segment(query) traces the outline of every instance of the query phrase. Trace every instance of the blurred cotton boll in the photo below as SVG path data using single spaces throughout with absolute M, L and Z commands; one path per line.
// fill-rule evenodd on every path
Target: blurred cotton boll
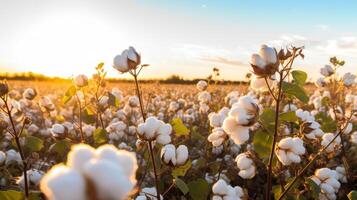
M 95 194 L 98 196 L 90 196 L 90 198 L 99 199 L 106 199 L 119 200 L 126 199 L 135 186 L 136 182 L 135 174 L 138 167 L 135 154 L 124 150 L 120 150 L 111 145 L 104 145 L 96 149 L 88 145 L 82 144 L 74 145 L 68 155 L 67 166 L 56 166 L 47 173 L 41 182 L 41 189 L 50 200 L 67 199 L 83 200 L 89 198 L 87 193 L 88 189 L 96 191 L 90 194 Z M 66 184 L 64 188 L 58 187 L 62 184 Z M 66 194 L 60 194 L 65 190 L 68 195 Z M 76 191 L 75 194 L 70 191 Z
M 208 85 L 208 83 L 206 81 L 200 80 L 197 84 L 196 86 L 199 91 L 203 91 L 207 89 Z
M 355 82 L 356 76 L 352 74 L 349 72 L 345 74 L 344 75 L 342 78 L 344 85 L 348 87 L 353 85 Z
M 49 200 L 86 200 L 85 189 L 85 179 L 80 172 L 68 167 L 61 165 L 59 165 L 54 167 L 49 171 L 47 173 L 43 178 L 40 183 L 40 188 L 41 190 Z
M 329 65 L 325 65 L 324 67 L 320 69 L 320 72 L 323 76 L 328 77 L 332 75 L 333 73 L 334 75 L 334 71 L 333 68 Z
M 139 53 L 136 51 L 134 47 L 129 47 L 129 48 L 124 50 L 120 55 L 115 56 L 114 61 L 113 67 L 119 71 L 123 73 L 130 71 L 128 70 L 133 70 L 137 68 L 138 64 L 139 66 L 141 62 L 141 57 Z
M 80 75 L 79 75 L 74 78 L 74 84 L 78 87 L 84 87 L 88 85 L 88 77 L 82 74 Z
M 266 82 L 264 78 L 261 78 L 257 76 L 253 76 L 251 81 L 250 82 L 250 86 L 254 91 L 259 92 L 265 92 L 269 91 L 269 89 L 267 83 L 269 84 L 270 88 L 273 88 L 274 86 L 274 80 L 268 77 Z
M 23 96 L 23 97 L 27 99 L 28 100 L 33 100 L 36 96 L 37 94 L 36 90 L 35 90 L 31 88 L 28 88 L 24 91 Z

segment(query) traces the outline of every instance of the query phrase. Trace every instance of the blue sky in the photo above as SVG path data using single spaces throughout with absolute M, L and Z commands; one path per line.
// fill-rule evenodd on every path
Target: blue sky
M 111 67 L 113 57 L 132 44 L 142 55 L 142 60 L 151 65 L 142 74 L 148 78 L 163 78 L 173 74 L 178 74 L 188 78 L 202 78 L 208 75 L 213 67 L 220 67 L 223 78 L 234 80 L 243 78 L 246 73 L 250 71 L 249 62 L 250 55 L 258 50 L 259 46 L 264 43 L 278 48 L 293 44 L 305 46 L 306 59 L 297 63 L 297 68 L 308 71 L 312 78 L 318 77 L 319 68 L 328 62 L 329 57 L 335 55 L 346 60 L 347 64 L 340 73 L 348 72 L 357 73 L 357 19 L 357 1 L 340 1 L 334 0 L 304 1 L 222 0 L 131 0 L 63 0 L 59 1 L 51 0 L 0 0 L 0 71 L 32 71 L 49 75 L 68 77 L 81 73 L 90 74 L 97 63 L 104 62 L 110 76 L 126 77 L 117 73 Z

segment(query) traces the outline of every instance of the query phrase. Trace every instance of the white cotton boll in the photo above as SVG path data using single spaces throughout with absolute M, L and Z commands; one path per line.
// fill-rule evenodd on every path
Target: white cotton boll
M 279 147 L 283 149 L 292 149 L 294 144 L 294 142 L 292 138 L 290 137 L 286 137 L 288 138 L 284 138 L 281 140 L 280 141 L 278 144 L 278 148 Z
M 250 89 L 251 87 L 254 91 L 261 92 L 265 92 L 269 90 L 269 89 L 264 78 L 260 78 L 254 75 L 253 75 L 251 80 L 250 83 Z M 269 78 L 267 78 L 267 81 L 270 87 L 273 88 L 274 86 L 274 81 Z
M 325 147 L 332 141 L 335 136 L 335 134 L 331 133 L 325 133 L 322 137 L 321 145 Z M 338 147 L 341 141 L 341 139 L 339 135 L 326 149 L 326 152 L 330 153 L 334 151 L 336 147 Z
M 253 163 L 252 159 L 248 158 L 247 154 L 246 153 L 242 153 L 238 155 L 235 160 L 239 169 L 244 170 L 244 169 L 248 169 Z
M 171 136 L 166 134 L 161 134 L 157 136 L 156 141 L 158 143 L 163 145 L 167 144 L 171 142 Z
M 327 193 L 334 193 L 334 190 L 332 186 L 326 183 L 322 183 L 320 186 L 320 187 L 322 191 L 322 192 Z
M 27 176 L 28 184 L 31 185 L 37 186 L 39 185 L 42 178 L 44 174 L 43 172 L 36 169 L 29 169 L 31 170 L 27 170 Z M 23 175 L 18 179 L 17 183 L 23 190 L 25 187 L 25 182 L 24 175 Z
M 223 129 L 236 144 L 242 144 L 249 140 L 249 127 L 241 126 L 237 125 L 235 119 L 230 118 L 226 118 L 223 124 Z
M 121 166 L 111 161 L 107 160 L 99 160 L 93 159 L 88 163 L 87 163 L 83 170 L 85 175 L 91 180 L 96 188 L 96 191 L 100 199 L 125 199 L 129 195 L 130 191 L 134 188 L 134 184 L 130 180 Z
M 342 183 L 347 183 L 347 180 L 345 168 L 342 166 L 343 167 L 339 166 L 335 168 L 337 169 L 336 170 L 338 178 Z
M 161 157 L 164 163 L 166 164 L 170 164 L 174 166 L 176 165 L 176 150 L 174 145 L 170 144 L 169 144 L 167 145 L 166 145 L 162 148 L 161 153 Z
M 156 132 L 159 128 L 160 127 L 159 120 L 158 120 L 154 117 L 149 117 L 145 122 L 146 126 L 145 127 L 145 134 L 147 137 L 148 138 L 154 138 Z
M 344 76 L 342 78 L 344 85 L 348 87 L 354 84 L 355 82 L 356 77 L 355 75 L 350 73 L 349 71 L 348 73 L 344 74 Z
M 74 84 L 78 87 L 83 87 L 88 85 L 88 79 L 86 75 L 80 74 L 82 75 L 79 75 L 74 78 Z
M 175 164 L 179 165 L 177 166 L 184 165 L 188 159 L 188 148 L 184 145 L 179 145 L 179 146 L 176 150 L 176 157 L 177 163 Z
M 301 161 L 300 155 L 306 154 L 305 153 L 305 148 L 303 145 L 303 141 L 299 138 L 294 138 L 288 137 L 281 140 L 280 140 L 277 146 L 277 148 L 275 152 L 277 156 L 279 161 L 284 165 L 289 165 L 292 163 L 300 163 Z
M 241 178 L 246 179 L 251 179 L 255 176 L 256 172 L 256 169 L 254 165 L 253 165 L 247 169 L 243 170 L 240 170 L 238 174 Z
M 152 200 L 158 200 L 157 197 L 157 192 L 155 187 L 150 187 L 152 188 L 143 188 L 140 193 L 138 197 L 137 196 L 136 200 L 147 200 L 147 196 L 148 197 Z M 163 200 L 163 198 L 161 194 L 160 196 L 160 200 Z
M 223 129 L 224 128 L 215 128 L 211 131 L 213 132 L 207 137 L 208 141 L 212 143 L 212 145 L 216 147 L 221 145 L 225 140 L 226 138 L 226 134 Z
M 259 51 L 259 54 L 263 60 L 264 60 L 267 65 L 269 64 L 273 64 L 276 63 L 278 58 L 277 59 L 277 54 L 275 49 L 266 45 L 262 45 Z
M 226 195 L 228 192 L 228 186 L 226 182 L 223 180 L 221 179 L 217 181 L 212 187 L 212 192 L 215 194 L 222 195 Z
M 250 62 L 251 64 L 258 67 L 262 69 L 264 69 L 264 68 L 266 64 L 265 60 L 258 54 L 252 54 Z
M 122 54 L 115 56 L 113 62 L 114 63 L 113 66 L 114 68 L 123 73 L 127 72 L 128 70 L 129 72 L 129 67 L 127 61 L 128 54 L 128 50 L 124 50 L 122 53 Z
M 33 134 L 39 131 L 40 129 L 37 125 L 33 124 L 31 124 L 27 129 L 30 134 Z
M 65 132 L 65 127 L 63 125 L 59 124 L 54 124 L 51 129 L 51 134 L 52 132 L 53 136 L 57 137 L 58 136 L 62 136 Z
M 289 165 L 291 164 L 291 160 L 287 157 L 287 152 L 283 150 L 277 150 L 276 153 L 277 157 L 282 164 L 285 165 Z
M 352 133 L 350 137 L 350 141 L 354 144 L 357 144 L 357 131 L 356 131 Z
M 172 126 L 169 124 L 167 124 L 161 123 L 160 126 L 157 131 L 159 133 L 157 134 L 164 135 L 170 135 L 172 131 Z
M 22 165 L 22 160 L 19 152 L 14 151 L 16 150 L 11 149 L 6 152 L 6 158 L 5 165 L 10 165 L 8 164 L 16 163 L 20 165 Z
M 139 106 L 140 102 L 139 98 L 136 96 L 131 96 L 130 98 L 129 96 L 128 102 L 131 107 L 135 107 Z
M 208 85 L 209 84 L 205 81 L 201 80 L 196 84 L 198 85 L 196 85 L 198 90 L 201 91 L 207 90 L 206 89 Z
M 295 111 L 297 118 L 298 116 L 301 120 L 302 121 L 313 121 L 315 120 L 313 116 L 307 111 L 301 110 L 303 109 L 299 109 Z
M 321 169 L 317 169 L 315 172 L 315 176 L 316 176 L 321 180 L 325 180 L 331 177 L 332 175 L 332 170 L 331 170 L 327 168 L 319 168 Z
M 0 167 L 6 160 L 6 154 L 2 151 L 0 151 Z
M 108 105 L 109 97 L 107 96 L 102 96 L 99 100 L 99 102 L 98 102 L 101 107 L 107 107 Z
M 199 93 L 198 96 L 198 100 L 203 103 L 207 103 L 211 101 L 211 95 L 210 93 L 206 91 L 203 91 Z
M 79 145 L 74 145 L 71 147 L 71 151 L 68 153 L 67 160 L 67 166 L 68 166 L 76 170 L 81 171 L 85 165 L 86 161 L 87 162 L 94 157 L 95 151 L 95 149 L 88 145 L 84 144 L 77 144 Z
M 23 97 L 27 99 L 28 100 L 32 100 L 36 97 L 37 93 L 36 90 L 35 90 L 32 88 L 27 88 L 23 93 Z
M 222 115 L 220 114 L 214 113 L 210 113 L 208 117 L 209 117 L 210 125 L 212 127 L 221 127 L 223 122 L 222 117 Z
M 329 65 L 325 65 L 324 67 L 320 69 L 320 73 L 324 76 L 326 77 L 331 76 L 334 72 L 333 68 Z
M 77 171 L 64 166 L 54 166 L 42 179 L 40 185 L 41 190 L 46 196 L 50 200 L 86 200 L 85 191 L 85 181 L 83 176 Z
M 86 136 L 88 137 L 92 136 L 92 135 L 96 129 L 95 126 L 85 124 L 82 129 Z

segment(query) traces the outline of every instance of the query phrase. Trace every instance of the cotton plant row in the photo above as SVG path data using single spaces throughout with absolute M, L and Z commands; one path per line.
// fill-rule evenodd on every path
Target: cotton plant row
M 129 74 L 134 80 L 131 92 L 117 87 L 109 88 L 103 62 L 96 67 L 96 73 L 90 78 L 84 75 L 74 76 L 70 87 L 61 94 L 53 93 L 39 94 L 35 88 L 13 89 L 5 82 L 0 84 L 1 105 L 0 122 L 1 137 L 0 150 L 0 197 L 7 196 L 32 199 L 46 198 L 51 200 L 112 199 L 208 199 L 222 200 L 239 199 L 289 199 L 294 198 L 321 199 L 337 199 L 355 195 L 357 162 L 353 159 L 357 154 L 357 100 L 355 77 L 351 72 L 339 76 L 339 70 L 345 62 L 332 57 L 329 64 L 321 68 L 321 76 L 313 86 L 306 84 L 307 73 L 294 69 L 295 60 L 304 58 L 302 46 L 278 50 L 263 44 L 258 52 L 251 56 L 252 76 L 246 91 L 221 91 L 218 84 L 211 88 L 209 79 L 197 82 L 196 88 L 169 90 L 155 88 L 152 92 L 147 92 L 139 80 L 140 74 L 148 65 L 142 63 L 141 55 L 131 46 L 113 59 L 113 68 L 123 74 Z M 310 95 L 305 90 L 309 87 L 314 87 Z

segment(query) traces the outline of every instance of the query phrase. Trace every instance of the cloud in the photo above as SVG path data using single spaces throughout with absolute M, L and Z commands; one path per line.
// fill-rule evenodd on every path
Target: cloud
M 315 26 L 317 27 L 316 28 L 320 29 L 321 30 L 325 31 L 329 29 L 329 26 L 324 24 L 319 24 Z
M 219 56 L 215 56 L 211 57 L 204 57 L 198 58 L 202 61 L 205 61 L 217 63 L 228 65 L 239 66 L 248 66 L 248 64 L 244 62 L 239 60 L 235 60 Z
M 269 42 L 269 44 L 278 47 L 283 47 L 292 45 L 297 46 L 304 46 L 308 41 L 309 40 L 305 37 L 300 35 L 295 34 L 291 35 L 284 34 L 286 35 L 281 35 L 279 39 L 273 40 Z
M 353 54 L 357 53 L 357 37 L 350 36 L 348 37 L 341 37 L 334 39 L 330 39 L 326 41 L 322 44 L 321 45 L 317 45 L 316 48 L 317 50 L 325 52 L 331 54 Z

